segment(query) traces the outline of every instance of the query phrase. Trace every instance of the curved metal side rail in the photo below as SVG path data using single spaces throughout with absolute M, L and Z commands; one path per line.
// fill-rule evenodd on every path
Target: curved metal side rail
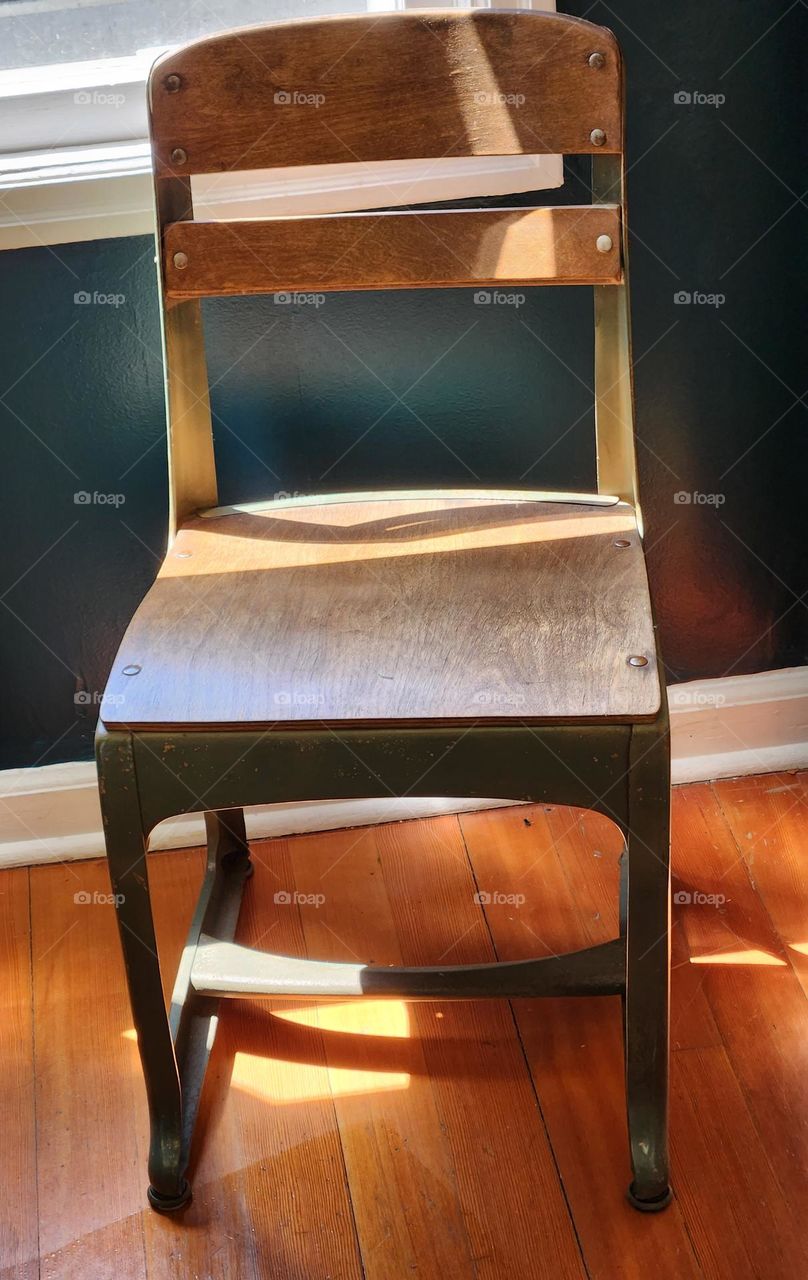
M 625 992 L 625 940 L 620 938 L 579 951 L 523 961 L 440 967 L 375 967 L 356 963 L 316 961 L 269 953 L 204 935 L 200 937 L 190 974 L 190 983 L 197 995 L 220 997 L 249 997 L 340 998 L 369 996 L 421 1000 L 500 998 L 581 995 L 617 995 Z

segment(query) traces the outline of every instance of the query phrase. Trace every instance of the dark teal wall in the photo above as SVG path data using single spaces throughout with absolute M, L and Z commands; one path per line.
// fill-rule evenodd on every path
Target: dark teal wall
M 793 193 L 798 189 L 796 12 L 790 12 L 753 46 L 786 5 L 763 12 L 757 2 L 648 8 L 636 1 L 586 15 L 614 27 L 625 48 L 629 79 L 629 157 L 638 433 L 649 556 L 666 657 L 674 679 L 758 670 L 803 661 L 805 628 L 801 506 L 806 477 L 804 428 L 793 397 L 802 375 L 798 278 L 805 252 Z M 0 422 L 3 462 L 3 767 L 88 755 L 95 718 L 92 699 L 101 690 L 121 632 L 156 571 L 165 536 L 166 485 L 161 371 L 151 243 L 146 237 L 0 254 Z M 218 302 L 205 308 L 223 499 L 401 483 L 593 486 L 590 296 L 582 289 L 529 291 L 521 308 L 475 306 L 470 291 L 329 296 L 322 309 L 278 307 L 270 299 Z M 678 89 L 727 96 L 722 107 L 675 104 Z M 678 290 L 726 295 L 721 307 L 674 303 Z M 74 503 L 79 491 L 124 495 L 121 506 Z M 120 305 L 76 305 L 78 292 L 124 295 Z M 681 492 L 721 495 L 722 506 L 676 502 Z M 583 199 L 577 166 L 565 198 Z M 75 703 L 76 689 L 88 691 L 90 703 Z

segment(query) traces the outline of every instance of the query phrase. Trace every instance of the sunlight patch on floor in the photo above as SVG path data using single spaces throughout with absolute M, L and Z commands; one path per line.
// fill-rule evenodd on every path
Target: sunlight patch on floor
M 759 949 L 747 949 L 739 951 L 719 952 L 690 957 L 693 965 L 746 965 L 776 967 L 785 967 L 786 961 L 781 958 Z

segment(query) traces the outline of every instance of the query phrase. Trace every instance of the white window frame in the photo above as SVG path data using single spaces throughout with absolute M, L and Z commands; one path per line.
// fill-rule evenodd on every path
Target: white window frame
M 39 246 L 151 233 L 154 228 L 146 108 L 146 79 L 161 48 L 129 57 L 0 72 L 0 249 Z M 562 156 L 447 157 L 438 161 L 396 161 L 340 164 L 201 176 L 193 179 L 195 215 L 207 218 L 283 216 L 344 211 L 557 188 L 564 181 Z M 482 7 L 555 9 L 555 0 L 486 0 Z M 424 0 L 395 0 L 396 9 L 425 7 Z M 391 8 L 390 0 L 365 0 L 370 11 Z

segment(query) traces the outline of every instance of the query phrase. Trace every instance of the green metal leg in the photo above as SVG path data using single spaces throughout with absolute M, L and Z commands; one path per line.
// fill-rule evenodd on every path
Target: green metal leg
M 623 1041 L 625 1045 L 626 1029 L 626 999 L 625 972 L 626 940 L 628 920 L 628 850 L 625 846 L 619 860 L 619 939 L 622 945 L 623 953 L 622 957 L 623 967 L 623 984 L 621 994 L 621 1012 Z
M 631 1204 L 640 1211 L 651 1212 L 665 1208 L 670 1202 L 667 1127 L 668 1087 L 670 782 L 668 739 L 662 719 L 657 725 L 637 726 L 632 735 L 629 777 L 628 892 L 627 907 L 625 1025 L 626 1087 L 629 1138 L 634 1177 L 628 1193 Z
M 154 1206 L 168 1210 L 181 1207 L 191 1194 L 181 1171 L 182 1129 L 182 1108 L 179 1076 L 165 1005 L 150 901 L 146 860 L 146 839 L 142 824 L 131 742 L 129 735 L 111 735 L 99 742 L 98 760 L 102 810 L 109 866 L 132 1010 L 147 1093 L 150 1118 L 149 1197 Z
M 619 934 L 621 938 L 625 938 L 627 931 L 628 893 L 628 852 L 625 848 L 619 859 Z

